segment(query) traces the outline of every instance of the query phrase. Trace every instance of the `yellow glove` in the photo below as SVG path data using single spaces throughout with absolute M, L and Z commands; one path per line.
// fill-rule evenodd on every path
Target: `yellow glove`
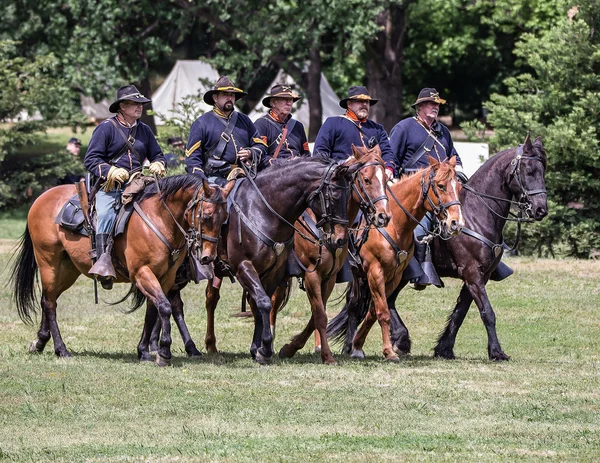
M 154 174 L 155 174 L 159 177 L 164 177 L 166 174 L 166 170 L 164 164 L 161 162 L 155 161 L 157 162 L 152 162 L 149 166 L 149 171 Z
M 116 181 L 122 185 L 125 184 L 129 177 L 129 173 L 126 169 L 112 166 L 109 171 L 107 177 L 104 187 L 104 191 L 110 191 L 114 190 Z

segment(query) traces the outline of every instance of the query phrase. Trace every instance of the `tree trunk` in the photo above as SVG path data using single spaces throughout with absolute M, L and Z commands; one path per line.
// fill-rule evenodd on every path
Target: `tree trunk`
M 399 121 L 403 114 L 402 99 L 403 82 L 402 78 L 403 48 L 406 34 L 405 13 L 406 1 L 401 5 L 392 5 L 378 14 L 377 24 L 381 26 L 381 30 L 373 41 L 367 45 L 367 67 L 366 71 L 367 83 L 371 96 L 379 101 L 370 112 L 370 118 L 383 125 L 388 134 L 394 125 Z
M 321 77 L 321 59 L 318 45 L 310 49 L 309 57 L 310 61 L 306 78 L 306 82 L 305 86 L 307 93 L 309 108 L 309 129 L 308 138 L 309 142 L 314 142 L 322 123 L 322 107 L 320 87 Z
M 148 103 L 144 105 L 144 110 L 142 114 L 141 121 L 147 124 L 151 129 L 155 136 L 157 132 L 154 116 L 147 114 L 147 110 L 152 110 L 152 103 Z M 140 81 L 138 88 L 140 91 L 146 98 L 151 99 L 152 94 L 151 89 L 149 78 L 146 77 Z

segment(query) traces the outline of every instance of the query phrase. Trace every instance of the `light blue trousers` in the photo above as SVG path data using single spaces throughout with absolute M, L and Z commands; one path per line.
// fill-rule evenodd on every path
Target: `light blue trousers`
M 96 193 L 97 228 L 97 234 L 107 234 L 112 233 L 117 213 L 116 206 L 120 203 L 121 191 L 116 191 L 106 192 L 101 190 Z

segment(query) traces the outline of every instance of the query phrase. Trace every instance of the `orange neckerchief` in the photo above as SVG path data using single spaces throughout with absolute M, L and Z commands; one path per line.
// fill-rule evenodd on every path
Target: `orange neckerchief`
M 346 113 L 346 117 L 347 117 L 353 121 L 363 123 L 367 122 L 367 118 L 361 119 L 359 119 L 357 115 L 352 110 L 348 109 L 347 109 Z

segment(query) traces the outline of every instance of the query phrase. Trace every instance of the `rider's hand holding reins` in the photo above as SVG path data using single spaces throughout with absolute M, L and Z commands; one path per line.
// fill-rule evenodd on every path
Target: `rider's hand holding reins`
M 158 161 L 155 161 L 150 164 L 148 168 L 151 173 L 156 175 L 159 177 L 164 177 L 166 174 L 166 169 L 163 163 Z
M 107 177 L 104 187 L 104 191 L 111 191 L 115 188 L 115 183 L 117 182 L 122 185 L 126 183 L 129 178 L 129 173 L 126 169 L 118 167 L 112 166 L 109 171 Z
M 241 148 L 237 153 L 237 155 L 238 159 L 244 162 L 251 160 L 252 156 L 252 154 L 251 150 L 246 148 Z

